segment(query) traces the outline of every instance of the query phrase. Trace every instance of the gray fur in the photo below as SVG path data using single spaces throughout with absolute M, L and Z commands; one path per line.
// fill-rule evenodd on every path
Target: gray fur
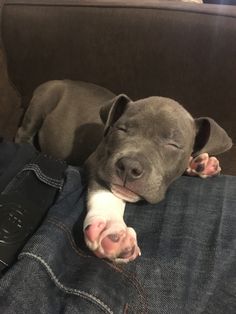
M 212 154 L 219 154 L 229 149 L 233 143 L 226 133 L 214 120 L 207 118 L 200 118 L 195 120 L 181 105 L 174 100 L 162 97 L 151 97 L 132 102 L 126 95 L 116 95 L 101 87 L 88 83 L 67 81 L 49 81 L 36 89 L 29 107 L 25 115 L 22 125 L 19 129 L 16 138 L 16 142 L 33 142 L 34 136 L 38 133 L 38 139 L 41 150 L 57 158 L 65 159 L 70 163 L 78 165 L 85 163 L 89 179 L 90 189 L 110 188 L 112 184 L 122 185 L 134 192 L 144 199 L 151 203 L 159 202 L 163 197 L 169 184 L 184 172 L 188 165 L 190 156 L 205 152 Z

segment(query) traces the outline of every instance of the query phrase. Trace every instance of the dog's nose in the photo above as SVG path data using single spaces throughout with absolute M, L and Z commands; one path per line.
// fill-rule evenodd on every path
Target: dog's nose
M 122 157 L 124 158 L 120 158 L 116 163 L 116 169 L 117 173 L 122 180 L 126 180 L 131 181 L 141 178 L 144 173 L 144 169 L 141 163 L 137 160 L 127 157 Z

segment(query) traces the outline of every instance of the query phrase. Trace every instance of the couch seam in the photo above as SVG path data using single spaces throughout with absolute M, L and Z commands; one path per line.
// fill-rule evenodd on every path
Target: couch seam
M 236 13 L 234 16 L 230 11 L 229 13 L 219 12 L 205 12 L 199 8 L 196 7 L 199 5 L 197 4 L 187 4 L 185 3 L 188 8 L 182 8 L 178 7 L 178 4 L 166 5 L 168 4 L 158 4 L 158 6 L 149 6 L 141 5 L 137 6 L 130 4 L 125 5 L 119 4 L 115 4 L 111 5 L 107 4 L 100 4 L 100 5 L 93 3 L 95 4 L 89 3 L 91 4 L 81 3 L 67 3 L 69 4 L 63 3 L 47 3 L 46 1 L 41 3 L 40 2 L 36 3 L 30 3 L 22 1 L 17 3 L 12 2 L 7 2 L 6 1 L 5 6 L 29 6 L 36 7 L 34 6 L 45 7 L 54 7 L 52 6 L 61 7 L 72 7 L 103 8 L 111 9 L 115 8 L 126 9 L 135 9 L 140 10 L 144 9 L 153 10 L 168 11 L 183 12 L 197 14 L 201 14 L 206 15 L 223 17 L 236 18 Z M 198 9 L 196 11 L 195 8 L 196 8 Z

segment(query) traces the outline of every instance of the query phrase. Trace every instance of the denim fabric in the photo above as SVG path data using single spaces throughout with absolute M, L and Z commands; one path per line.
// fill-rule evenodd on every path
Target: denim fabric
M 197 313 L 228 314 L 236 314 L 236 177 L 224 176 L 203 180 L 198 178 L 182 177 L 175 181 L 168 190 L 165 200 L 156 205 L 149 205 L 143 202 L 127 205 L 125 213 L 125 221 L 137 231 L 139 244 L 142 251 L 142 256 L 126 265 L 116 265 L 96 257 L 85 248 L 81 228 L 85 212 L 86 194 L 78 168 L 69 167 L 64 187 L 54 206 L 50 210 L 44 222 L 24 248 L 14 266 L 0 279 L 0 313 L 4 314 L 53 313 L 92 313 L 150 313 L 193 314 Z

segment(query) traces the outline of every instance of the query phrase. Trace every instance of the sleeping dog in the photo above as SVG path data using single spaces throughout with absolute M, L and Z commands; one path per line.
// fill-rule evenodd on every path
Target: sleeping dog
M 126 226 L 123 217 L 126 202 L 136 202 L 142 199 L 150 203 L 156 203 L 162 200 L 169 185 L 177 178 L 182 175 L 191 162 L 190 172 L 202 172 L 205 176 L 216 173 L 219 169 L 217 160 L 209 157 L 206 153 L 217 155 L 231 148 L 232 142 L 225 131 L 211 118 L 204 117 L 195 119 L 177 102 L 171 99 L 162 97 L 151 97 L 134 101 L 124 94 L 116 95 L 104 88 L 89 83 L 65 80 L 47 82 L 41 85 L 35 90 L 30 104 L 25 114 L 22 124 L 18 130 L 15 141 L 19 143 L 24 142 L 34 143 L 36 136 L 39 147 L 44 152 L 57 158 L 66 159 L 70 164 L 79 165 L 84 164 L 88 178 L 88 188 L 87 215 L 84 222 L 84 233 L 86 245 L 99 257 L 106 258 L 116 262 L 127 262 L 133 260 L 141 254 L 137 242 L 135 230 Z M 195 157 L 203 153 L 201 159 Z

